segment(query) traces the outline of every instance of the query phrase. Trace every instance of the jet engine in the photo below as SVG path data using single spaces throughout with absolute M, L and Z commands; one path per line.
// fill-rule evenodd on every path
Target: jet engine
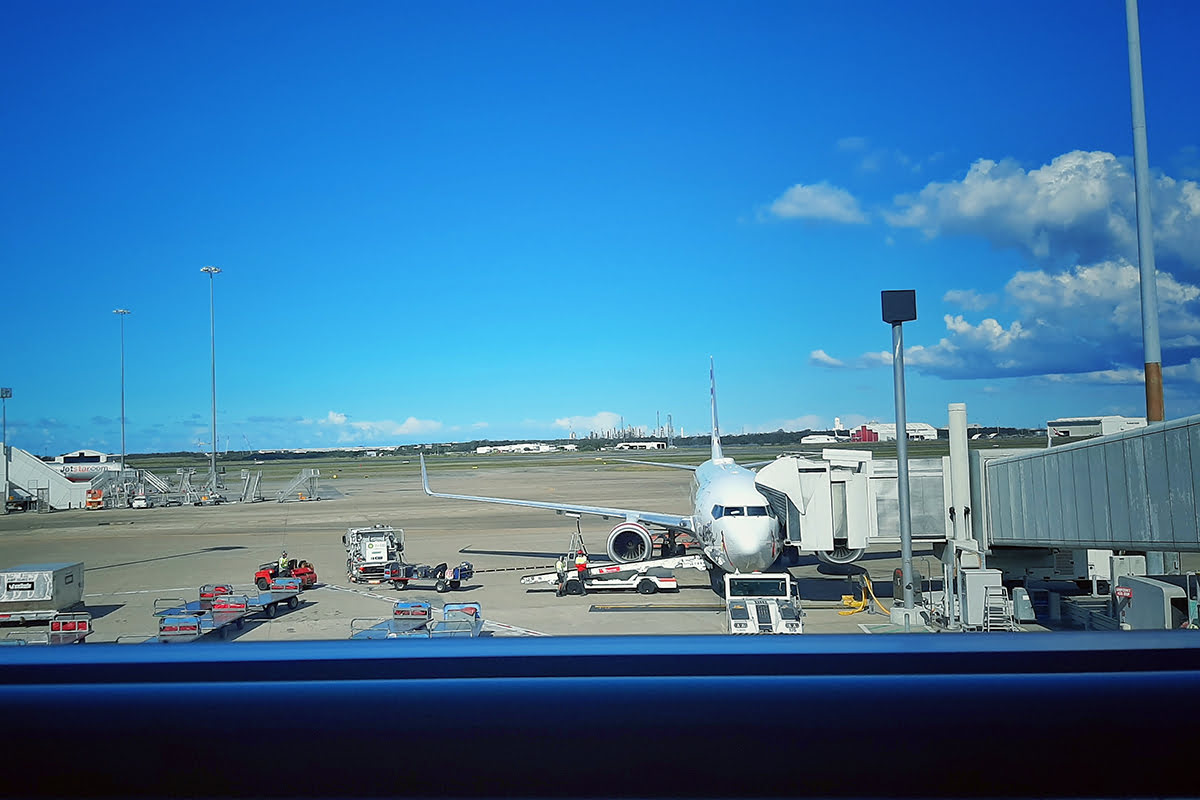
M 826 551 L 817 551 L 816 554 L 819 559 L 825 563 L 842 565 L 852 563 L 858 560 L 865 552 L 865 548 L 850 548 L 845 545 L 841 545 L 835 544 L 834 549 Z
M 653 543 L 649 530 L 640 523 L 627 521 L 617 525 L 611 530 L 607 542 L 607 550 L 610 558 L 616 563 L 626 563 L 647 560 L 653 555 Z

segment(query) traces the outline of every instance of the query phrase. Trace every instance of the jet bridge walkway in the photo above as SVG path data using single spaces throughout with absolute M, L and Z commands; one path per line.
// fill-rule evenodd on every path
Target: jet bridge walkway
M 985 546 L 1187 552 L 1200 552 L 1200 414 L 1106 436 L 1040 450 L 975 451 L 972 455 L 972 506 L 979 510 L 973 521 L 975 538 Z

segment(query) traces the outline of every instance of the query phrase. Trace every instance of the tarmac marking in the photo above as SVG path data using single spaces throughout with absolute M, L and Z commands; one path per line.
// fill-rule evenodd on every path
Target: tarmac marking
M 484 620 L 484 629 L 498 629 L 502 631 L 515 633 L 522 636 L 530 636 L 541 637 L 550 636 L 550 634 L 491 620 Z
M 621 605 L 593 605 L 589 608 L 589 612 L 640 612 L 647 611 L 651 612 L 666 611 L 725 611 L 727 606 L 714 604 L 681 604 L 659 605 L 640 605 L 625 604 Z
M 103 597 L 163 593 L 193 590 L 197 587 L 181 587 L 157 589 L 151 589 L 115 592 L 85 594 L 84 597 Z
M 523 636 L 549 636 L 549 634 L 492 620 L 484 620 L 484 629 L 497 630 Z M 398 595 L 380 595 L 374 592 L 364 591 L 333 585 L 326 585 L 321 588 L 355 594 L 392 603 L 396 602 Z

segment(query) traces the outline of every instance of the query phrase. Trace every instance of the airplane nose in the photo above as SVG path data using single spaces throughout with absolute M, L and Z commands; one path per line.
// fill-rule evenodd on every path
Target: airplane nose
M 773 519 L 744 518 L 721 520 L 721 531 L 726 553 L 734 569 L 740 572 L 751 572 L 767 570 L 774 562 L 778 554 L 774 544 Z

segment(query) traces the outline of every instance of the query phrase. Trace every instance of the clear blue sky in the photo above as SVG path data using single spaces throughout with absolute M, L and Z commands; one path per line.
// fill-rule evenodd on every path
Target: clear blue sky
M 890 332 L 879 316 L 880 289 L 916 288 L 920 319 L 909 326 L 909 419 L 944 425 L 946 403 L 965 401 L 974 423 L 1037 426 L 1053 416 L 1143 412 L 1124 3 L 1067 3 L 392 3 L 7 3 L 0 14 L 3 294 L 9 441 L 37 453 L 120 448 L 119 322 L 111 310 L 125 307 L 128 451 L 192 449 L 210 437 L 208 263 L 216 266 L 218 430 L 231 449 L 564 436 L 613 422 L 653 427 L 657 410 L 688 432 L 708 430 L 708 356 L 714 355 L 725 431 L 818 427 L 892 417 Z M 1142 28 L 1168 418 L 1200 412 L 1200 108 L 1195 101 L 1200 4 L 1142 2 Z

